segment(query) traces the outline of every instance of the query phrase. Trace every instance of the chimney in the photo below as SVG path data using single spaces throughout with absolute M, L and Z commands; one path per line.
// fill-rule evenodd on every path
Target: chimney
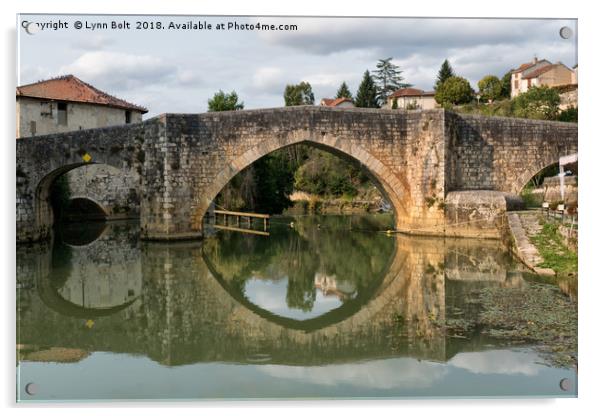
M 538 60 L 537 56 L 534 56 L 532 63 L 535 64 L 539 61 Z

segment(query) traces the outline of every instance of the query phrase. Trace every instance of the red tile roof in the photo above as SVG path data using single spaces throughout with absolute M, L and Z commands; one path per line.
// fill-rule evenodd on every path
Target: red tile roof
M 16 90 L 16 96 L 75 102 L 93 104 L 138 111 L 144 114 L 148 112 L 146 108 L 128 102 L 110 95 L 100 90 L 72 75 L 67 75 L 18 87 Z
M 554 68 L 557 65 L 547 65 L 530 72 L 529 74 L 522 77 L 524 79 L 536 78 L 540 75 Z
M 566 66 L 561 63 L 556 63 L 558 64 L 551 64 L 537 69 L 522 78 L 526 79 L 535 78 L 546 72 L 547 72 L 555 68 L 555 67 L 564 66 Z M 566 68 L 570 70 L 568 67 Z
M 430 92 L 426 92 L 422 90 L 414 88 L 402 88 L 392 93 L 389 97 L 393 97 L 414 96 L 434 96 L 436 92 L 432 91 Z
M 353 102 L 350 98 L 342 97 L 343 98 L 338 98 L 334 99 L 324 98 L 321 100 L 321 104 L 325 106 L 334 107 L 344 102 Z
M 518 69 L 513 70 L 511 73 L 519 73 L 524 71 L 536 65 L 541 63 L 546 62 L 549 64 L 551 63 L 545 59 L 539 59 L 534 62 L 533 61 L 526 63 L 521 64 Z

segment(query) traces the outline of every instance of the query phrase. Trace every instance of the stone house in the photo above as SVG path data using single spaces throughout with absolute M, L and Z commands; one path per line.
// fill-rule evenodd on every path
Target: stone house
M 100 90 L 72 75 L 68 75 L 17 87 L 16 92 L 16 138 L 25 137 L 141 122 L 143 114 L 148 113 L 147 109 L 108 94 Z M 70 210 L 69 217 L 96 219 L 100 218 L 115 219 L 135 217 L 139 216 L 139 197 L 136 184 L 139 180 L 138 173 L 125 167 L 121 170 L 101 164 L 93 164 L 77 168 L 66 173 L 70 199 Z M 81 207 L 94 207 L 96 212 Z
M 435 100 L 435 92 L 433 91 L 426 92 L 422 90 L 414 88 L 402 88 L 391 94 L 387 99 L 386 108 L 393 108 L 395 101 L 398 109 L 418 109 L 427 110 L 436 108 L 438 106 Z
M 143 114 L 149 112 L 146 108 L 130 103 L 101 91 L 72 75 L 68 75 L 17 87 L 16 94 L 17 138 L 22 137 L 58 133 L 76 130 L 140 122 Z
M 323 98 L 320 103 L 321 106 L 335 107 L 340 108 L 351 108 L 355 107 L 352 100 L 349 98 L 342 97 L 342 98 L 331 99 L 329 98 Z
M 573 70 L 572 70 L 560 62 L 553 64 L 546 60 L 539 60 L 535 57 L 532 62 L 523 64 L 517 69 L 512 71 L 511 86 L 511 97 L 515 97 L 522 93 L 527 91 L 531 86 L 541 86 L 545 85 L 551 87 L 563 85 L 571 85 L 576 76 Z

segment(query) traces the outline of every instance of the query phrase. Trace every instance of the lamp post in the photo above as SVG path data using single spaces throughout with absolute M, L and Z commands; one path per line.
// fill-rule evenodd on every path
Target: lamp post
M 476 95 L 477 101 L 477 106 L 481 105 L 480 104 L 480 101 L 481 95 L 479 94 Z

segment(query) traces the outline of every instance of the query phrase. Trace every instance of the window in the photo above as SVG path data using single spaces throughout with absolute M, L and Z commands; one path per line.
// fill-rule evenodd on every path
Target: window
M 125 122 L 126 124 L 130 124 L 131 122 L 131 111 L 127 110 L 125 112 Z
M 57 106 L 58 110 L 58 125 L 67 125 L 67 103 L 63 102 L 59 102 Z
M 529 89 L 531 86 L 531 79 L 528 79 L 527 86 Z
M 36 121 L 30 121 L 30 130 L 31 136 L 35 136 L 37 131 L 36 126 Z
M 515 80 L 514 83 L 514 89 L 518 89 L 519 88 L 519 84 L 518 80 Z
M 52 103 L 50 102 L 40 102 L 40 116 L 43 117 L 47 117 L 52 118 Z

